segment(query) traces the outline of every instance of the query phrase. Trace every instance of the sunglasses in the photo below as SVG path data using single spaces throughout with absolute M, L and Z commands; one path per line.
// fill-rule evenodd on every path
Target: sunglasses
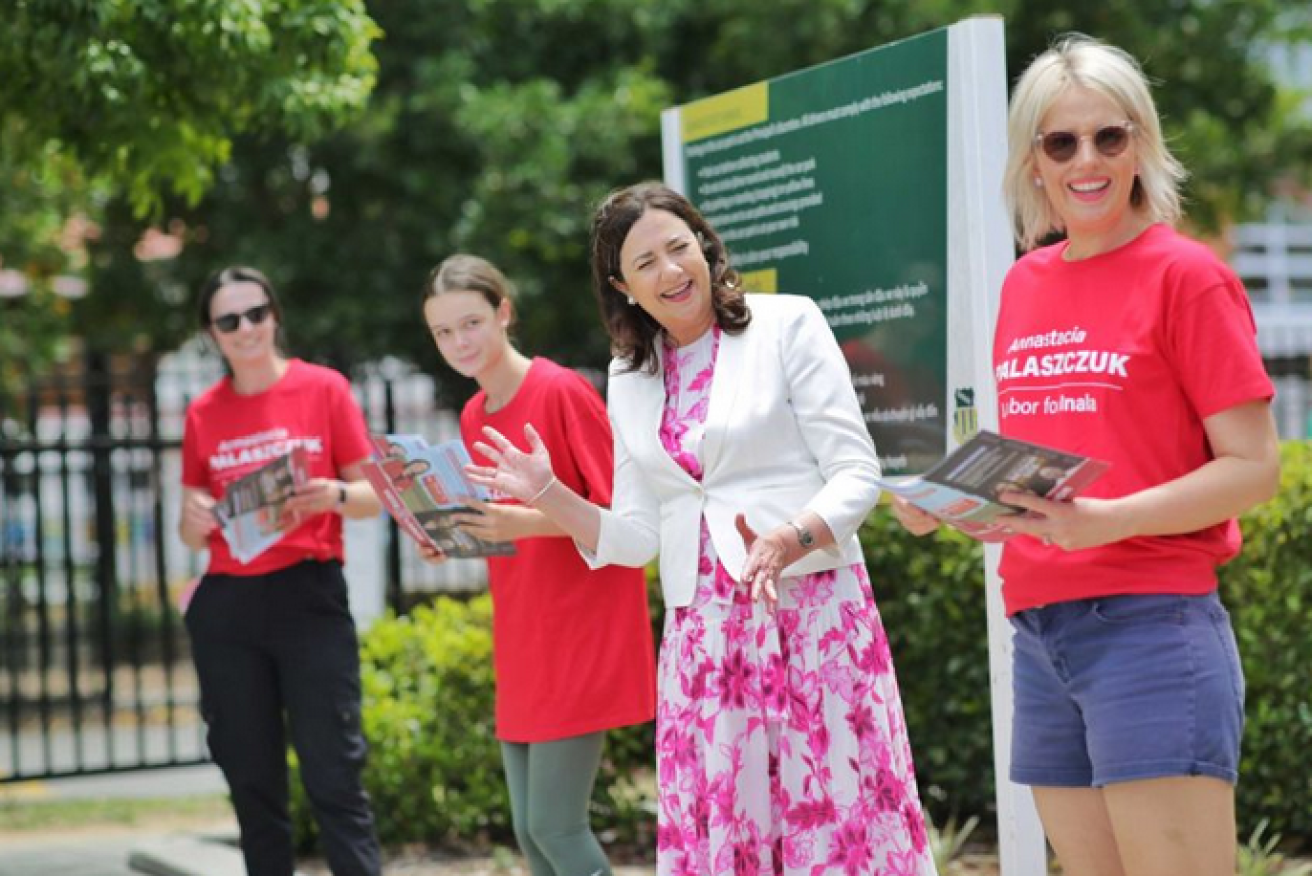
M 238 329 L 243 318 L 253 326 L 263 323 L 271 313 L 271 304 L 266 302 L 241 312 L 224 314 L 213 319 L 212 324 L 219 332 L 226 334 L 234 332 Z
M 1068 162 L 1076 156 L 1081 141 L 1087 138 L 1091 139 L 1097 152 L 1105 157 L 1110 158 L 1120 155 L 1128 147 L 1133 131 L 1133 122 L 1108 125 L 1100 128 L 1090 135 L 1082 135 L 1069 131 L 1041 132 L 1035 136 L 1034 141 L 1048 158 L 1058 163 Z

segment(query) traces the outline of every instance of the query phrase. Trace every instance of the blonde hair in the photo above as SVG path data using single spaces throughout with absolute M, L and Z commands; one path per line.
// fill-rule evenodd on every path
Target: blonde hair
M 1166 146 L 1147 78 L 1134 58 L 1120 49 L 1081 34 L 1068 34 L 1058 39 L 1049 50 L 1037 57 L 1020 77 L 1013 92 L 1008 117 L 1009 154 L 1002 187 L 1013 221 L 1015 235 L 1022 249 L 1030 250 L 1048 233 L 1065 229 L 1043 189 L 1035 185 L 1035 139 L 1042 121 L 1055 102 L 1071 88 L 1082 87 L 1106 96 L 1123 111 L 1131 124 L 1138 171 L 1131 195 L 1131 206 L 1155 222 L 1176 223 L 1182 214 L 1179 187 L 1188 174 Z

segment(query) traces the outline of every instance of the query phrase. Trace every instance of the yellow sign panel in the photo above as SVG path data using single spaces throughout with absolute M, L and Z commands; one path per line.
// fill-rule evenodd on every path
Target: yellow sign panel
M 680 111 L 682 142 L 687 143 L 767 121 L 769 116 L 769 82 L 761 82 L 685 105 Z
M 778 292 L 778 272 L 776 268 L 741 273 L 742 286 L 749 292 L 766 293 L 773 294 Z

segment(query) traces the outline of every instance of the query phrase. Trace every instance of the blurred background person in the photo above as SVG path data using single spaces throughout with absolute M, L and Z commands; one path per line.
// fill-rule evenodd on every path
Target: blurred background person
M 202 287 L 197 305 L 200 326 L 222 355 L 229 373 L 188 406 L 183 443 L 183 505 L 178 534 L 191 549 L 209 551 L 209 565 L 185 611 L 212 757 L 223 771 L 240 826 L 242 850 L 249 876 L 292 876 L 294 868 L 292 825 L 288 809 L 287 736 L 298 754 L 301 774 L 320 832 L 323 849 L 333 876 L 379 876 L 380 856 L 370 804 L 360 779 L 367 748 L 362 734 L 358 644 L 343 572 L 342 517 L 375 517 L 382 509 L 359 466 L 372 452 L 362 413 L 341 373 L 286 356 L 278 341 L 285 319 L 274 289 L 263 273 L 249 267 L 230 267 L 213 274 Z M 309 478 L 282 506 L 283 538 L 246 564 L 233 557 L 213 513 L 229 484 L 295 447 L 306 450 Z

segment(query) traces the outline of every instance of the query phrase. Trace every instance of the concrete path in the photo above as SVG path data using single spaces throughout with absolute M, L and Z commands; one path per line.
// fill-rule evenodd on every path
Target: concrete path
M 56 843 L 47 839 L 34 843 L 8 843 L 0 848 L 0 876 L 142 876 L 132 873 L 128 865 L 128 857 L 132 847 L 138 840 L 133 837 L 101 838 L 91 843 L 77 841 Z
M 235 835 L 235 820 L 206 825 L 149 824 L 96 826 L 62 831 L 56 826 L 38 831 L 5 833 L 3 809 L 0 809 L 0 876 L 142 876 L 142 871 L 131 869 L 129 862 L 136 852 L 140 863 L 146 862 L 139 853 L 168 848 L 179 849 L 179 844 L 218 834 Z M 134 773 L 82 777 L 40 782 L 26 782 L 0 786 L 0 804 L 6 807 L 21 807 L 27 802 L 80 799 L 186 797 L 223 793 L 227 790 L 220 772 L 213 764 L 207 766 L 150 770 Z M 227 876 L 223 870 L 196 871 L 202 876 Z M 172 871 L 157 866 L 153 872 L 159 876 L 173 876 Z M 226 871 L 245 876 L 238 857 L 238 869 Z M 194 847 L 188 853 L 200 860 Z M 185 853 L 176 857 L 185 861 Z
M 163 823 L 89 827 L 62 830 L 57 826 L 37 832 L 5 831 L 4 807 L 21 807 L 25 801 L 80 798 L 192 796 L 224 792 L 225 786 L 216 766 L 203 766 L 0 786 L 0 876 L 246 876 L 240 855 L 232 844 L 236 834 L 235 819 L 214 823 Z M 392 850 L 386 865 L 387 876 L 528 876 L 518 856 L 508 852 L 481 858 L 456 858 L 418 849 Z M 616 867 L 616 876 L 653 876 L 654 867 Z M 328 876 L 322 861 L 308 860 L 301 865 L 305 876 Z

